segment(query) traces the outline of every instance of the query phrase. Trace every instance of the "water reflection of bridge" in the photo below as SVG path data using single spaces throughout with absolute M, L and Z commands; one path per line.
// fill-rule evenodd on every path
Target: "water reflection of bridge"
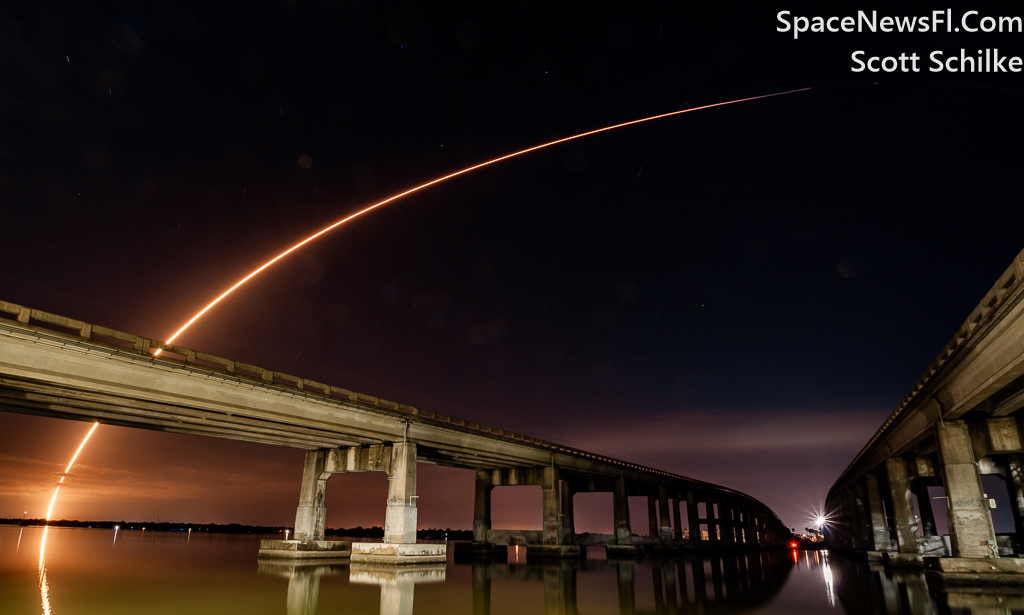
M 491 580 L 513 580 L 542 583 L 544 588 L 544 614 L 549 615 L 574 615 L 580 613 L 577 600 L 577 581 L 580 574 L 611 573 L 616 578 L 619 612 L 623 615 L 694 613 L 738 613 L 751 610 L 770 601 L 785 582 L 793 562 L 781 551 L 764 551 L 752 553 L 725 553 L 661 559 L 657 558 L 641 563 L 628 560 L 566 560 L 521 564 L 491 563 L 479 561 L 472 563 L 474 615 L 490 615 Z M 637 608 L 637 570 L 639 566 L 650 567 L 655 610 Z
M 1010 615 L 1024 609 L 1024 588 L 1007 588 L 995 593 L 984 592 L 976 589 L 937 591 L 929 587 L 925 572 L 921 568 L 888 567 L 879 562 L 846 556 L 833 556 L 829 558 L 840 604 L 847 614 L 876 613 L 887 615 L 943 615 L 960 612 L 966 615 Z
M 492 581 L 542 584 L 545 615 L 579 615 L 577 581 L 583 574 L 608 575 L 615 577 L 619 611 L 622 615 L 701 613 L 744 613 L 768 603 L 785 583 L 793 564 L 788 554 L 780 551 L 706 554 L 635 562 L 630 560 L 554 559 L 521 564 L 479 559 L 466 564 L 471 570 L 474 615 L 490 615 Z M 317 612 L 320 580 L 322 576 L 349 574 L 349 583 L 376 584 L 381 586 L 380 615 L 407 615 L 413 612 L 414 589 L 417 584 L 445 581 L 445 566 L 379 567 L 355 564 L 324 564 L 260 560 L 259 573 L 288 577 L 287 615 L 313 615 Z M 637 608 L 637 592 L 654 595 L 654 609 Z M 651 587 L 638 587 L 637 569 L 650 568 L 650 578 L 640 574 Z

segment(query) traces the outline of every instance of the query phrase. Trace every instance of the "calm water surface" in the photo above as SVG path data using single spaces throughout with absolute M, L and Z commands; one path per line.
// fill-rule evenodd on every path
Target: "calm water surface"
M 508 561 L 455 562 L 450 554 L 448 564 L 400 569 L 351 565 L 294 565 L 256 561 L 259 537 L 197 533 L 164 533 L 99 529 L 48 528 L 2 526 L 0 530 L 0 612 L 4 614 L 85 615 L 98 614 L 271 614 L 275 615 L 350 614 L 438 614 L 497 615 L 526 613 L 599 615 L 701 613 L 802 614 L 873 614 L 1015 613 L 1024 607 L 1024 598 L 1015 595 L 945 594 L 930 592 L 921 571 L 888 571 L 861 560 L 844 558 L 826 552 L 788 551 L 677 558 L 647 558 L 638 562 L 605 561 L 602 549 L 590 549 L 588 560 L 526 562 L 525 554 L 510 550 Z

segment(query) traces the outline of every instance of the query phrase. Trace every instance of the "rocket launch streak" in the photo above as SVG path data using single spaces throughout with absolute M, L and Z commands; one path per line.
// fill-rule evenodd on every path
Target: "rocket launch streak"
M 58 492 L 67 474 L 73 466 L 75 461 L 83 449 L 85 445 L 100 423 L 95 422 L 85 437 L 73 456 L 60 480 L 60 484 L 56 488 L 50 502 L 46 516 L 46 521 L 50 520 Z
M 670 112 L 604 127 L 555 140 L 511 153 L 468 167 L 411 188 L 365 208 L 324 228 L 282 252 L 241 279 L 198 312 L 177 331 L 165 341 L 171 343 L 195 322 L 225 298 L 248 281 L 286 256 L 334 229 L 341 226 L 354 219 L 401 198 L 442 182 L 490 165 L 548 147 L 611 130 L 695 111 L 805 91 L 811 88 L 802 88 L 794 90 L 727 101 Z M 154 354 L 159 355 L 161 351 L 157 350 Z

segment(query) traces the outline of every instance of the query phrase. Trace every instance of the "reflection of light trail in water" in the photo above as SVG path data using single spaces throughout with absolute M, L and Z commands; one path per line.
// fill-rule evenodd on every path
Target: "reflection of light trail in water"
M 267 268 L 296 250 L 334 229 L 362 215 L 396 200 L 434 185 L 484 167 L 531 152 L 580 138 L 632 125 L 695 111 L 810 90 L 802 87 L 801 89 L 722 102 L 675 111 L 604 127 L 555 140 L 498 157 L 463 169 L 435 179 L 399 193 L 377 203 L 364 208 L 324 228 L 284 251 L 262 265 L 237 282 L 197 313 L 177 331 L 167 339 L 165 343 L 171 343 L 197 320 L 234 291 Z M 162 351 L 158 349 L 154 354 L 159 355 Z
M 41 598 L 42 611 L 43 615 L 50 615 L 50 608 L 48 592 L 48 584 L 46 576 L 45 559 L 45 547 L 48 530 L 48 526 L 44 526 L 44 531 L 41 540 L 39 563 L 39 579 Z
M 834 609 L 835 605 L 835 597 L 833 579 L 833 575 L 829 564 L 827 551 L 822 553 L 823 565 L 823 574 L 826 586 L 827 595 L 830 604 Z
M 45 525 L 41 540 L 39 559 L 39 580 L 42 611 L 43 615 L 50 615 L 50 610 L 48 586 L 45 564 L 45 554 L 46 540 L 48 532 L 48 525 Z M 51 499 L 46 517 L 47 524 L 49 522 L 58 492 L 72 466 L 84 447 L 86 443 L 98 426 L 99 422 L 95 422 L 85 437 L 68 464 Z

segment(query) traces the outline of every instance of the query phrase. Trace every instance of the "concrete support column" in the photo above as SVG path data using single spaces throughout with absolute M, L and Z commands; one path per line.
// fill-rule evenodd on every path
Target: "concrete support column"
M 1015 454 L 1007 456 L 1007 485 L 1009 493 L 1011 509 L 1014 516 L 1017 544 L 1017 554 L 1024 554 L 1024 455 Z
M 752 508 L 748 507 L 744 509 L 744 519 L 745 537 L 744 544 L 753 546 L 757 544 L 757 532 L 755 522 L 755 516 Z
M 716 545 L 719 543 L 719 532 L 718 515 L 721 513 L 716 513 L 715 507 L 715 503 L 709 499 L 705 501 L 705 505 L 707 518 L 708 536 L 708 540 L 711 544 Z
M 561 544 L 573 544 L 575 531 L 574 526 L 574 516 L 573 497 L 575 493 L 568 482 L 563 481 L 561 491 L 561 503 L 562 515 L 561 519 L 562 535 L 562 539 Z
M 862 481 L 853 483 L 852 488 L 854 496 L 857 530 L 856 532 L 857 550 L 870 551 L 874 550 L 874 544 L 870 514 L 866 492 Z
M 617 545 L 632 545 L 632 532 L 631 528 L 625 479 L 618 477 L 615 481 L 615 489 L 613 495 L 613 504 L 614 528 Z
M 975 460 L 967 425 L 962 421 L 950 421 L 936 424 L 936 436 L 945 490 L 949 505 L 947 512 L 952 552 L 952 557 L 969 558 L 998 557 L 991 515 L 984 497 L 980 475 Z
M 404 442 L 392 444 L 392 462 L 389 477 L 389 489 L 385 522 L 385 543 L 412 544 L 416 542 L 417 519 L 416 496 L 416 466 L 417 444 Z
M 561 527 L 559 513 L 559 480 L 556 468 L 549 466 L 544 468 L 541 481 L 543 516 L 543 545 L 557 545 L 562 544 Z
M 891 551 L 891 546 L 888 529 L 882 505 L 882 499 L 878 479 L 873 473 L 867 473 L 864 479 L 866 499 L 871 527 L 873 551 L 886 552 Z
M 682 527 L 680 509 L 680 502 L 677 496 L 672 502 L 672 518 L 674 527 L 673 530 L 673 539 L 677 541 L 682 541 Z
M 894 506 L 893 514 L 896 524 L 897 538 L 899 553 L 915 554 L 919 552 L 919 524 L 918 519 L 914 512 L 910 487 L 909 471 L 905 460 L 901 458 L 891 458 L 885 462 Z
M 294 539 L 302 541 L 319 541 L 324 539 L 326 482 L 330 475 L 323 473 L 327 454 L 327 450 L 314 450 L 306 453 L 300 490 L 299 503 L 296 514 Z
M 934 515 L 928 490 L 926 485 L 917 484 L 912 486 L 911 491 L 917 499 L 921 522 L 921 526 L 924 536 L 937 536 Z
M 699 520 L 697 502 L 693 491 L 687 491 L 686 498 L 687 513 L 689 530 L 689 537 L 691 545 L 699 545 L 702 539 L 700 531 L 700 524 Z
M 662 543 L 670 543 L 672 539 L 672 528 L 670 522 L 670 512 L 666 486 L 660 486 L 658 492 L 660 519 L 660 528 L 659 538 Z
M 720 541 L 726 544 L 731 544 L 733 541 L 733 526 L 731 505 L 726 501 L 720 504 L 717 515 L 720 521 L 719 525 L 721 534 Z
M 657 515 L 656 496 L 652 495 L 647 495 L 648 511 L 649 535 L 652 539 L 656 539 L 660 536 L 660 531 L 657 519 Z
M 473 542 L 478 543 L 487 543 L 487 531 L 491 529 L 491 494 L 493 487 L 491 472 L 484 470 L 476 470 L 473 533 Z

